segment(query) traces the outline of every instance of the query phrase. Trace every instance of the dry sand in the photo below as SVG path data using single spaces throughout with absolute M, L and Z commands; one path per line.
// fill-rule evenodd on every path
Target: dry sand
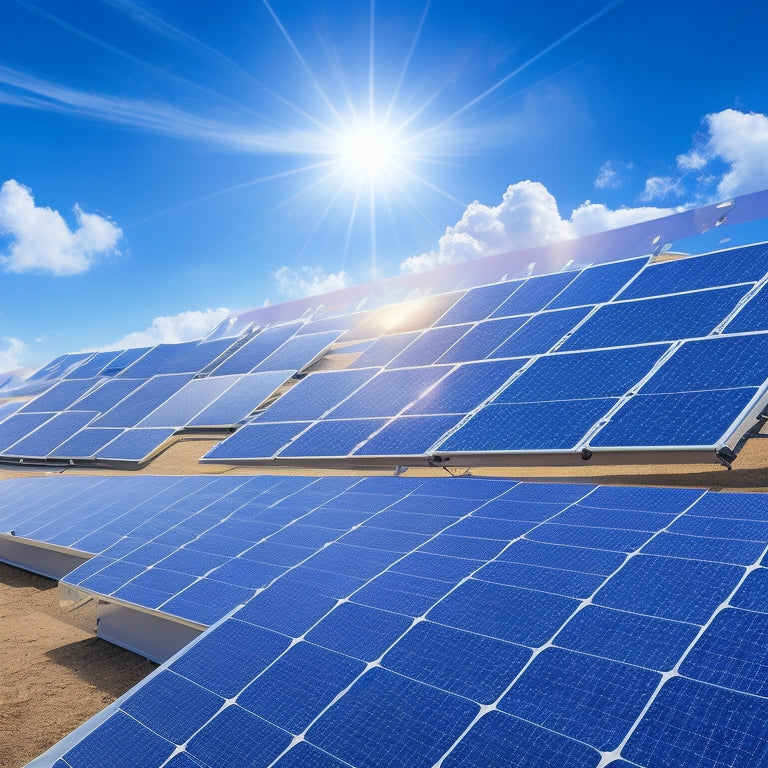
M 20 768 L 146 676 L 156 666 L 143 658 L 96 638 L 94 608 L 87 606 L 69 615 L 59 608 L 56 582 L 0 563 L 0 768 Z M 474 476 L 498 476 L 555 481 L 700 487 L 715 490 L 768 491 L 768 440 L 754 439 L 745 446 L 730 472 L 716 464 L 694 465 L 662 465 L 600 466 L 591 463 L 568 469 L 557 467 L 472 469 Z M 176 443 L 139 472 L 155 474 L 257 474 L 268 471 L 222 465 L 200 465 L 197 460 L 217 441 L 185 439 Z M 0 470 L 0 480 L 45 472 L 19 468 Z M 337 471 L 313 471 L 270 468 L 268 473 L 305 474 L 337 474 Z M 445 470 L 428 468 L 409 469 L 408 475 L 446 475 Z M 89 473 L 84 470 L 69 469 L 65 472 Z M 377 474 L 391 474 L 391 471 L 376 470 Z

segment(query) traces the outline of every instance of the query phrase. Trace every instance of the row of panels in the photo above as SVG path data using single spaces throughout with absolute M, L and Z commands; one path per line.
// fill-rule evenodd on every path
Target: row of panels
M 249 477 L 142 478 L 59 477 L 4 481 L 0 527 L 27 538 L 96 555 L 62 580 L 101 597 L 213 627 L 100 717 L 93 731 L 61 746 L 57 768 L 220 765 L 339 766 L 545 766 L 662 768 L 760 765 L 768 751 L 768 496 L 679 489 L 600 487 L 461 478 Z

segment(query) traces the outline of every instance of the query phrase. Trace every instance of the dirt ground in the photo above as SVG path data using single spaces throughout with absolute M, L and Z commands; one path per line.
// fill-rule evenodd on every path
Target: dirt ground
M 146 676 L 156 666 L 145 659 L 95 637 L 95 609 L 88 605 L 68 615 L 59 607 L 56 582 L 0 563 L 0 768 L 21 768 Z M 590 463 L 571 468 L 544 467 L 472 469 L 474 476 L 500 476 L 553 481 L 578 481 L 606 484 L 666 485 L 740 491 L 768 491 L 768 439 L 755 439 L 746 444 L 730 472 L 714 463 L 701 465 L 667 465 L 601 466 Z M 156 474 L 260 474 L 255 468 L 198 464 L 198 460 L 216 441 L 182 440 L 163 453 L 141 472 Z M 45 472 L 26 469 L 2 469 L 0 480 Z M 335 474 L 339 471 L 317 470 L 313 471 L 270 468 L 268 473 Z M 408 470 L 408 475 L 445 475 L 445 470 L 425 468 Z M 378 474 L 392 474 L 391 470 L 377 470 Z

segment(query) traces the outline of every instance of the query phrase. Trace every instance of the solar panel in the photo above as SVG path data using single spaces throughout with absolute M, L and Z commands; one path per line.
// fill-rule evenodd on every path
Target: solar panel
M 253 372 L 284 370 L 290 370 L 299 371 L 309 364 L 335 341 L 340 335 L 339 331 L 332 330 L 308 335 L 297 336 L 288 340 L 255 367 Z
M 53 417 L 56 414 L 50 413 L 16 413 L 9 416 L 4 421 L 0 423 L 0 454 L 2 452 Z
M 88 411 L 68 411 L 57 414 L 20 440 L 4 449 L 3 453 L 7 456 L 36 457 L 44 457 L 94 419 L 97 413 Z
M 20 413 L 61 411 L 70 406 L 86 393 L 97 383 L 97 379 L 77 379 L 61 381 L 55 384 L 43 393 L 26 404 L 20 409 Z
M 451 325 L 472 322 L 486 319 L 502 304 L 522 286 L 524 281 L 519 280 L 506 282 L 470 289 L 437 321 L 436 325 Z
M 366 368 L 383 366 L 387 364 L 419 336 L 419 332 L 413 331 L 411 332 L 382 336 L 377 339 L 348 367 L 352 368 Z
M 147 381 L 146 379 L 117 378 L 103 380 L 72 405 L 79 410 L 92 410 L 102 412 L 107 411 Z
M 123 351 L 106 367 L 100 372 L 102 376 L 114 376 L 120 373 L 126 368 L 134 362 L 138 360 L 144 355 L 150 351 L 151 347 L 143 347 L 139 348 L 130 348 Z
M 49 452 L 48 456 L 52 458 L 72 459 L 81 458 L 94 458 L 101 448 L 121 434 L 124 430 L 117 428 L 86 428 L 80 430 Z
M 536 312 L 543 309 L 563 290 L 576 278 L 578 271 L 556 273 L 529 278 L 516 292 L 492 313 L 489 317 L 503 317 Z
M 732 285 L 759 281 L 768 271 L 768 247 L 764 244 L 745 247 L 647 265 L 632 283 L 623 290 L 619 298 L 628 299 L 690 291 L 710 287 Z
M 380 418 L 361 418 L 341 420 L 326 420 L 317 422 L 296 438 L 285 448 L 279 452 L 279 456 L 292 457 L 313 457 L 346 456 L 352 453 L 357 445 L 368 438 L 372 433 L 380 428 L 386 423 L 386 419 Z
M 272 371 L 234 377 L 235 381 L 220 395 L 186 424 L 190 427 L 210 427 L 234 425 L 243 420 L 276 390 L 282 384 L 292 376 L 293 371 Z
M 563 308 L 607 302 L 617 295 L 624 285 L 636 275 L 647 262 L 647 258 L 641 258 L 591 266 L 581 271 L 573 281 L 557 296 L 548 305 L 548 309 Z
M 73 378 L 84 379 L 98 376 L 104 368 L 109 366 L 124 350 L 115 350 L 113 351 L 99 352 L 95 353 L 89 358 L 84 361 L 72 371 L 67 374 L 64 378 Z
M 234 383 L 236 377 L 206 377 L 189 381 L 136 425 L 140 427 L 182 427 L 219 396 Z
M 134 426 L 145 417 L 183 387 L 187 383 L 192 379 L 191 374 L 155 375 L 120 401 L 100 417 L 94 421 L 92 426 L 129 428 Z
M 543 313 L 536 315 L 529 320 L 505 342 L 495 349 L 489 356 L 494 358 L 505 357 L 518 357 L 542 354 L 548 351 L 577 325 L 587 314 L 587 309 L 578 308 Z
M 447 326 L 429 329 L 425 331 L 387 364 L 387 367 L 392 368 L 423 366 L 432 364 L 469 329 L 471 325 L 461 325 L 459 326 Z
M 203 370 L 215 360 L 227 349 L 233 344 L 232 339 L 225 338 L 212 341 L 193 341 L 169 344 L 159 344 L 124 369 L 126 375 L 133 378 L 144 378 L 160 374 L 188 373 L 195 374 Z
M 688 767 L 760 765 L 768 751 L 767 665 L 768 605 L 755 579 L 767 582 L 768 504 L 762 494 L 708 493 L 691 489 L 616 488 L 451 478 L 55 478 L 5 481 L 10 497 L 27 499 L 26 513 L 0 510 L 2 524 L 29 533 L 24 514 L 40 523 L 48 504 L 60 534 L 70 539 L 103 498 L 131 497 L 131 509 L 98 515 L 103 530 L 122 520 L 124 537 L 64 580 L 108 586 L 108 595 L 134 595 L 140 605 L 165 594 L 162 606 L 207 620 L 211 628 L 51 755 L 73 768 L 97 765 L 174 765 L 315 765 L 590 766 Z M 142 525 L 134 512 L 152 508 L 152 526 Z M 176 531 L 187 537 L 173 547 L 160 542 Z M 223 621 L 217 621 L 238 598 L 246 603 Z
M 742 308 L 731 322 L 727 325 L 725 329 L 727 333 L 736 333 L 750 331 L 768 330 L 768 287 L 763 286 L 757 294 L 751 298 L 747 304 Z
M 520 316 L 520 317 L 489 320 L 477 324 L 438 358 L 438 363 L 454 363 L 486 359 L 497 348 L 513 335 L 529 320 L 530 316 Z
M 365 384 L 379 371 L 376 367 L 366 369 L 352 369 L 309 374 L 276 401 L 259 416 L 259 423 L 270 421 L 312 421 L 319 418 Z
M 132 428 L 126 430 L 104 446 L 98 451 L 97 458 L 103 459 L 140 462 L 147 460 L 169 438 L 174 434 L 175 430 L 171 428 Z
M 603 305 L 562 345 L 561 350 L 591 349 L 692 338 L 708 335 L 731 312 L 747 290 L 744 286 L 718 289 L 704 290 L 681 294 Z
M 240 346 L 226 359 L 214 369 L 213 375 L 245 374 L 250 372 L 266 358 L 274 352 L 300 328 L 302 324 L 293 323 L 269 328 L 257 333 Z

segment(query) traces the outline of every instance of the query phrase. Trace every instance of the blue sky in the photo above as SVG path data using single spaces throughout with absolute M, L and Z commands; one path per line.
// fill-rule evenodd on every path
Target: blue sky
M 740 3 L 731 10 L 708 0 L 672 3 L 647 0 L 558 2 L 301 0 L 138 1 L 126 0 L 1 0 L 0 5 L 0 370 L 41 365 L 63 351 L 198 337 L 229 310 L 235 311 L 336 287 L 569 237 L 768 187 L 768 52 L 762 3 Z

